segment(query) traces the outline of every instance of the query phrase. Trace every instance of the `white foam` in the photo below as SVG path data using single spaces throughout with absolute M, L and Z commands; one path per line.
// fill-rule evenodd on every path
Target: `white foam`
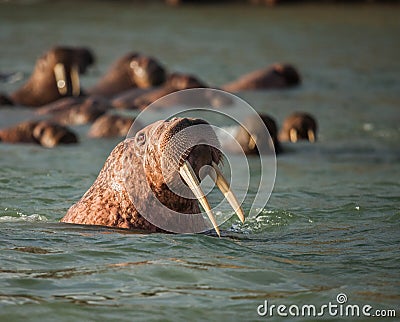
M 22 214 L 18 213 L 17 216 L 0 216 L 0 222 L 47 222 L 48 220 L 45 216 L 37 214 L 27 215 Z

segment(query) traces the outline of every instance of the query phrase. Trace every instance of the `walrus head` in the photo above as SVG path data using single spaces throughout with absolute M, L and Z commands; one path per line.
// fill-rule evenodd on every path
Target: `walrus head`
M 300 140 L 307 140 L 313 144 L 317 139 L 317 123 L 313 116 L 307 113 L 299 112 L 295 112 L 286 118 L 283 124 L 282 129 L 279 134 L 279 139 L 282 141 L 289 141 L 294 143 Z
M 257 116 L 251 116 L 245 119 L 235 136 L 236 141 L 240 144 L 245 154 L 259 154 L 260 151 L 269 153 L 273 152 L 277 153 L 281 152 L 281 147 L 277 137 L 278 131 L 275 120 L 271 117 L 265 114 L 260 114 Z M 265 134 L 267 128 L 269 135 Z
M 19 89 L 11 94 L 11 100 L 16 104 L 28 106 L 41 106 L 54 101 L 62 97 L 69 96 L 79 96 L 81 93 L 79 75 L 85 72 L 87 67 L 94 63 L 94 57 L 88 49 L 79 47 L 74 47 L 58 46 L 52 48 L 37 60 L 33 73 L 26 83 Z
M 286 86 L 291 86 L 298 85 L 301 81 L 300 75 L 299 74 L 295 67 L 290 64 L 287 64 L 277 63 L 272 66 L 272 70 L 278 77 L 282 77 L 283 81 Z
M 132 71 L 131 77 L 134 83 L 140 88 L 147 88 L 160 85 L 164 82 L 166 77 L 164 69 L 158 61 L 152 57 L 138 54 L 132 57 L 129 65 Z
M 55 47 L 42 57 L 42 65 L 54 66 L 53 69 L 58 90 L 61 96 L 79 96 L 81 91 L 80 87 L 79 74 L 84 74 L 88 66 L 92 65 L 94 62 L 94 56 L 88 49 L 84 48 L 62 47 Z
M 188 118 L 174 118 L 167 121 L 158 121 L 137 132 L 134 137 L 126 139 L 113 150 L 95 182 L 78 203 L 72 206 L 61 221 L 69 223 L 99 225 L 114 227 L 142 229 L 152 231 L 197 232 L 206 230 L 210 227 L 200 213 L 199 203 L 204 209 L 215 230 L 219 235 L 219 229 L 209 203 L 200 186 L 201 178 L 205 175 L 210 175 L 243 222 L 244 214 L 237 200 L 218 166 L 222 158 L 217 137 L 209 124 L 203 120 Z
M 153 57 L 147 56 L 134 52 L 130 52 L 116 60 L 111 66 L 104 76 L 91 88 L 90 88 L 87 93 L 110 97 L 133 88 L 147 88 L 159 85 L 165 81 L 165 71 L 161 64 Z
M 0 141 L 7 143 L 34 143 L 39 144 L 45 147 L 52 148 L 60 144 L 78 143 L 78 137 L 70 130 L 68 128 L 56 123 L 48 121 L 25 121 L 9 128 L 0 130 Z
M 45 147 L 52 148 L 60 144 L 64 144 L 77 143 L 78 141 L 77 136 L 67 128 L 59 124 L 47 121 L 39 121 L 34 129 L 32 133 L 35 140 L 41 145 Z
M 168 76 L 166 82 L 167 85 L 170 86 L 175 89 L 180 90 L 194 88 L 204 88 L 208 87 L 206 84 L 193 75 L 189 74 L 185 74 L 176 72 L 169 75 Z

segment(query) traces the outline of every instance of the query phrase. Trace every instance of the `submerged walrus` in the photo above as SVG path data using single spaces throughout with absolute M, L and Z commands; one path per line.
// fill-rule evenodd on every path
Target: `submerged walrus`
M 47 115 L 51 121 L 64 125 L 82 125 L 93 122 L 109 110 L 111 106 L 107 99 L 98 97 L 91 96 L 87 97 L 70 97 L 61 99 L 39 108 L 36 113 L 40 115 Z
M 289 64 L 282 64 L 278 63 L 264 69 L 254 71 L 241 77 L 234 81 L 222 86 L 222 89 L 231 92 L 236 92 L 246 90 L 251 90 L 280 88 L 284 88 L 291 87 L 297 85 L 301 82 L 300 76 L 298 72 L 295 67 Z
M 193 75 L 176 72 L 168 75 L 164 84 L 159 87 L 147 89 L 136 89 L 130 90 L 113 99 L 112 103 L 115 108 L 122 109 L 143 109 L 155 101 L 169 94 L 176 92 L 180 90 L 196 88 L 204 88 L 208 87 L 205 83 Z
M 131 117 L 127 117 L 119 115 L 105 114 L 98 118 L 92 125 L 87 135 L 92 138 L 103 138 L 124 137 L 127 135 L 135 119 Z
M 61 220 L 66 223 L 96 225 L 132 229 L 139 229 L 154 232 L 167 232 L 156 224 L 161 222 L 175 225 L 174 232 L 197 232 L 205 230 L 208 226 L 200 211 L 198 200 L 206 212 L 215 230 L 219 234 L 218 226 L 207 199 L 200 186 L 200 179 L 199 172 L 206 167 L 215 171 L 213 177 L 217 185 L 224 194 L 243 222 L 244 218 L 243 212 L 218 166 L 222 156 L 220 150 L 214 146 L 218 144 L 218 139 L 209 124 L 201 119 L 183 118 L 174 118 L 168 121 L 158 121 L 137 132 L 133 138 L 129 138 L 120 143 L 111 153 L 95 182 L 77 203 L 72 206 Z M 170 188 L 182 180 L 190 196 L 177 194 Z M 190 131 L 199 126 L 202 128 L 193 136 Z M 160 209 L 156 207 L 159 203 L 163 205 Z
M 317 139 L 317 123 L 313 116 L 307 113 L 301 112 L 295 112 L 287 117 L 284 122 L 281 130 L 279 136 L 280 141 L 285 141 L 296 142 L 300 140 L 307 140 L 313 144 Z
M 111 97 L 130 89 L 135 88 L 147 88 L 160 85 L 165 81 L 165 72 L 164 68 L 155 58 L 137 53 L 128 53 L 113 63 L 107 73 L 100 79 L 98 83 L 88 90 L 88 94 L 94 94 L 106 97 Z
M 3 129 L 0 130 L 0 141 L 7 143 L 35 143 L 45 147 L 52 148 L 60 144 L 69 144 L 78 142 L 77 136 L 72 131 L 65 127 L 58 124 L 47 121 L 25 121 L 9 128 Z
M 8 103 L 30 107 L 36 107 L 44 105 L 66 96 L 79 96 L 81 93 L 79 75 L 85 73 L 87 67 L 94 63 L 94 57 L 91 51 L 86 48 L 76 47 L 58 46 L 52 48 L 37 60 L 33 73 L 24 85 L 10 95 Z M 8 102 L 3 97 L 3 104 Z
M 169 94 L 182 90 L 186 89 L 201 88 L 207 88 L 208 86 L 202 81 L 193 75 L 189 74 L 177 73 L 171 73 L 168 77 L 164 85 L 149 92 L 141 95 L 135 99 L 132 103 L 132 105 L 139 109 L 144 109 L 152 103 L 161 98 Z

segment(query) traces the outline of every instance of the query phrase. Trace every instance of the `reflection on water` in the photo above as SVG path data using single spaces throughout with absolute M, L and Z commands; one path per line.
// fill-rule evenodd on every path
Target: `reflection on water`
M 397 39 L 400 25 L 397 6 L 284 6 L 273 10 L 248 6 L 189 6 L 177 9 L 124 2 L 58 2 L 21 5 L 0 4 L 0 37 L 4 45 L 0 53 L 0 71 L 30 73 L 36 58 L 45 50 L 55 44 L 87 45 L 98 55 L 97 68 L 81 79 L 84 87 L 91 86 L 116 58 L 131 50 L 138 50 L 159 58 L 170 70 L 194 73 L 213 86 L 220 86 L 238 76 L 277 61 L 295 63 L 303 77 L 302 86 L 288 91 L 248 92 L 239 95 L 258 110 L 269 113 L 281 124 L 285 116 L 296 110 L 311 112 L 319 122 L 319 141 L 315 144 L 284 144 L 286 152 L 278 157 L 276 183 L 269 202 L 257 217 L 251 214 L 243 226 L 234 217 L 224 225 L 221 239 L 211 235 L 177 235 L 147 234 L 111 229 L 65 225 L 58 222 L 68 208 L 90 187 L 108 155 L 119 140 L 90 140 L 86 138 L 87 126 L 75 128 L 82 137 L 80 145 L 49 150 L 34 146 L 0 145 L 0 321 L 16 321 L 93 320 L 257 320 L 257 307 L 265 300 L 290 304 L 324 304 L 335 299 L 338 293 L 347 293 L 349 303 L 371 304 L 375 308 L 399 308 L 399 192 L 400 86 L 399 43 Z M 29 110 L 0 109 L 0 127 L 33 116 Z M 0 92 L 10 92 L 23 83 L 0 83 Z M 230 165 L 239 181 L 243 179 L 239 161 Z

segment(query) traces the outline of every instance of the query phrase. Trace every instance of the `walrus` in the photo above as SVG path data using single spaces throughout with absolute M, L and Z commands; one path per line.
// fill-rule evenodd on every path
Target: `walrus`
M 287 117 L 284 121 L 282 128 L 279 134 L 279 140 L 283 142 L 284 141 L 296 142 L 300 140 L 307 140 L 313 144 L 317 139 L 317 122 L 313 116 L 307 113 L 301 112 L 295 112 Z
M 131 53 L 133 52 L 127 54 L 115 61 L 103 77 L 93 87 L 88 89 L 88 93 L 93 95 L 94 94 L 110 98 L 120 93 L 132 88 L 147 88 L 160 85 L 165 81 L 165 72 L 164 68 L 155 58 L 137 53 Z
M 44 105 L 66 96 L 77 96 L 81 95 L 79 75 L 85 73 L 87 67 L 93 64 L 95 59 L 91 51 L 86 48 L 76 47 L 58 46 L 52 48 L 38 59 L 36 63 L 32 74 L 25 84 L 9 96 L 9 101 L 14 105 L 22 105 L 28 107 L 36 107 Z M 0 100 L 7 103 L 5 99 Z
M 47 121 L 26 121 L 8 128 L 0 130 L 0 141 L 6 143 L 33 143 L 41 145 L 48 148 L 52 148 L 60 144 L 69 144 L 78 142 L 78 138 L 72 131 L 65 127 L 55 123 Z
M 266 147 L 265 151 L 275 151 L 277 154 L 281 152 L 281 148 L 280 144 L 278 140 L 278 128 L 275 120 L 270 116 L 266 114 L 259 114 L 259 116 L 269 132 L 269 136 L 262 134 L 265 130 L 257 120 L 259 118 L 256 116 L 251 116 L 244 120 L 243 124 L 240 127 L 235 137 L 237 141 L 241 146 L 245 154 L 259 154 L 259 147 L 262 145 Z M 265 142 L 263 138 L 269 140 Z
M 258 115 L 252 115 L 246 118 L 239 126 L 234 136 L 235 141 L 240 145 L 235 144 L 231 141 L 224 142 L 224 146 L 226 150 L 235 153 L 243 152 L 247 155 L 257 155 L 261 153 L 281 153 L 282 151 L 280 143 L 278 139 L 278 128 L 275 120 L 267 114 L 262 113 Z M 267 128 L 269 135 L 265 132 Z
M 135 119 L 131 117 L 127 117 L 119 115 L 105 114 L 96 119 L 96 120 L 89 129 L 88 136 L 92 138 L 103 138 L 124 137 L 127 135 Z
M 207 88 L 208 86 L 202 81 L 195 76 L 191 74 L 187 74 L 175 72 L 168 75 L 165 82 L 162 86 L 146 90 L 139 91 L 137 90 L 131 90 L 129 94 L 127 93 L 120 97 L 113 100 L 113 106 L 120 109 L 143 109 L 158 99 L 167 95 L 181 90 L 195 88 Z
M 160 98 L 172 93 L 182 90 L 186 89 L 201 88 L 207 88 L 208 86 L 202 81 L 193 75 L 189 74 L 177 73 L 173 73 L 168 76 L 166 83 L 164 85 L 149 92 L 141 95 L 134 100 L 132 105 L 139 109 L 145 109 L 146 107 Z
M 36 114 L 48 116 L 51 121 L 64 125 L 83 125 L 88 123 L 92 123 L 98 118 L 112 108 L 108 100 L 100 97 L 91 96 L 87 97 L 70 97 L 61 99 L 41 107 L 36 110 Z
M 164 226 L 160 228 L 157 223 L 166 223 L 175 227 L 172 232 L 198 232 L 207 227 L 205 218 L 200 214 L 199 202 L 205 210 L 215 230 L 219 235 L 219 229 L 209 203 L 200 186 L 200 171 L 205 167 L 214 169 L 214 180 L 238 215 L 241 221 L 244 221 L 244 214 L 242 209 L 218 166 L 221 162 L 222 154 L 216 146 L 218 140 L 211 126 L 204 120 L 192 118 L 174 118 L 170 120 L 158 121 L 147 126 L 136 133 L 134 137 L 126 139 L 115 147 L 108 158 L 94 183 L 78 202 L 71 207 L 60 221 L 66 223 L 96 225 L 129 229 L 137 229 L 153 232 L 168 232 Z M 171 188 L 181 180 L 185 183 L 183 185 L 190 195 L 178 195 Z M 201 126 L 201 130 L 197 131 L 198 135 L 192 135 L 191 130 Z M 163 204 L 162 208 L 155 207 L 158 203 Z
M 294 66 L 287 64 L 276 63 L 271 66 L 264 69 L 254 71 L 241 77 L 234 81 L 224 85 L 221 89 L 231 92 L 235 92 L 247 90 L 272 89 L 292 87 L 293 86 L 300 84 L 301 80 L 298 72 Z

